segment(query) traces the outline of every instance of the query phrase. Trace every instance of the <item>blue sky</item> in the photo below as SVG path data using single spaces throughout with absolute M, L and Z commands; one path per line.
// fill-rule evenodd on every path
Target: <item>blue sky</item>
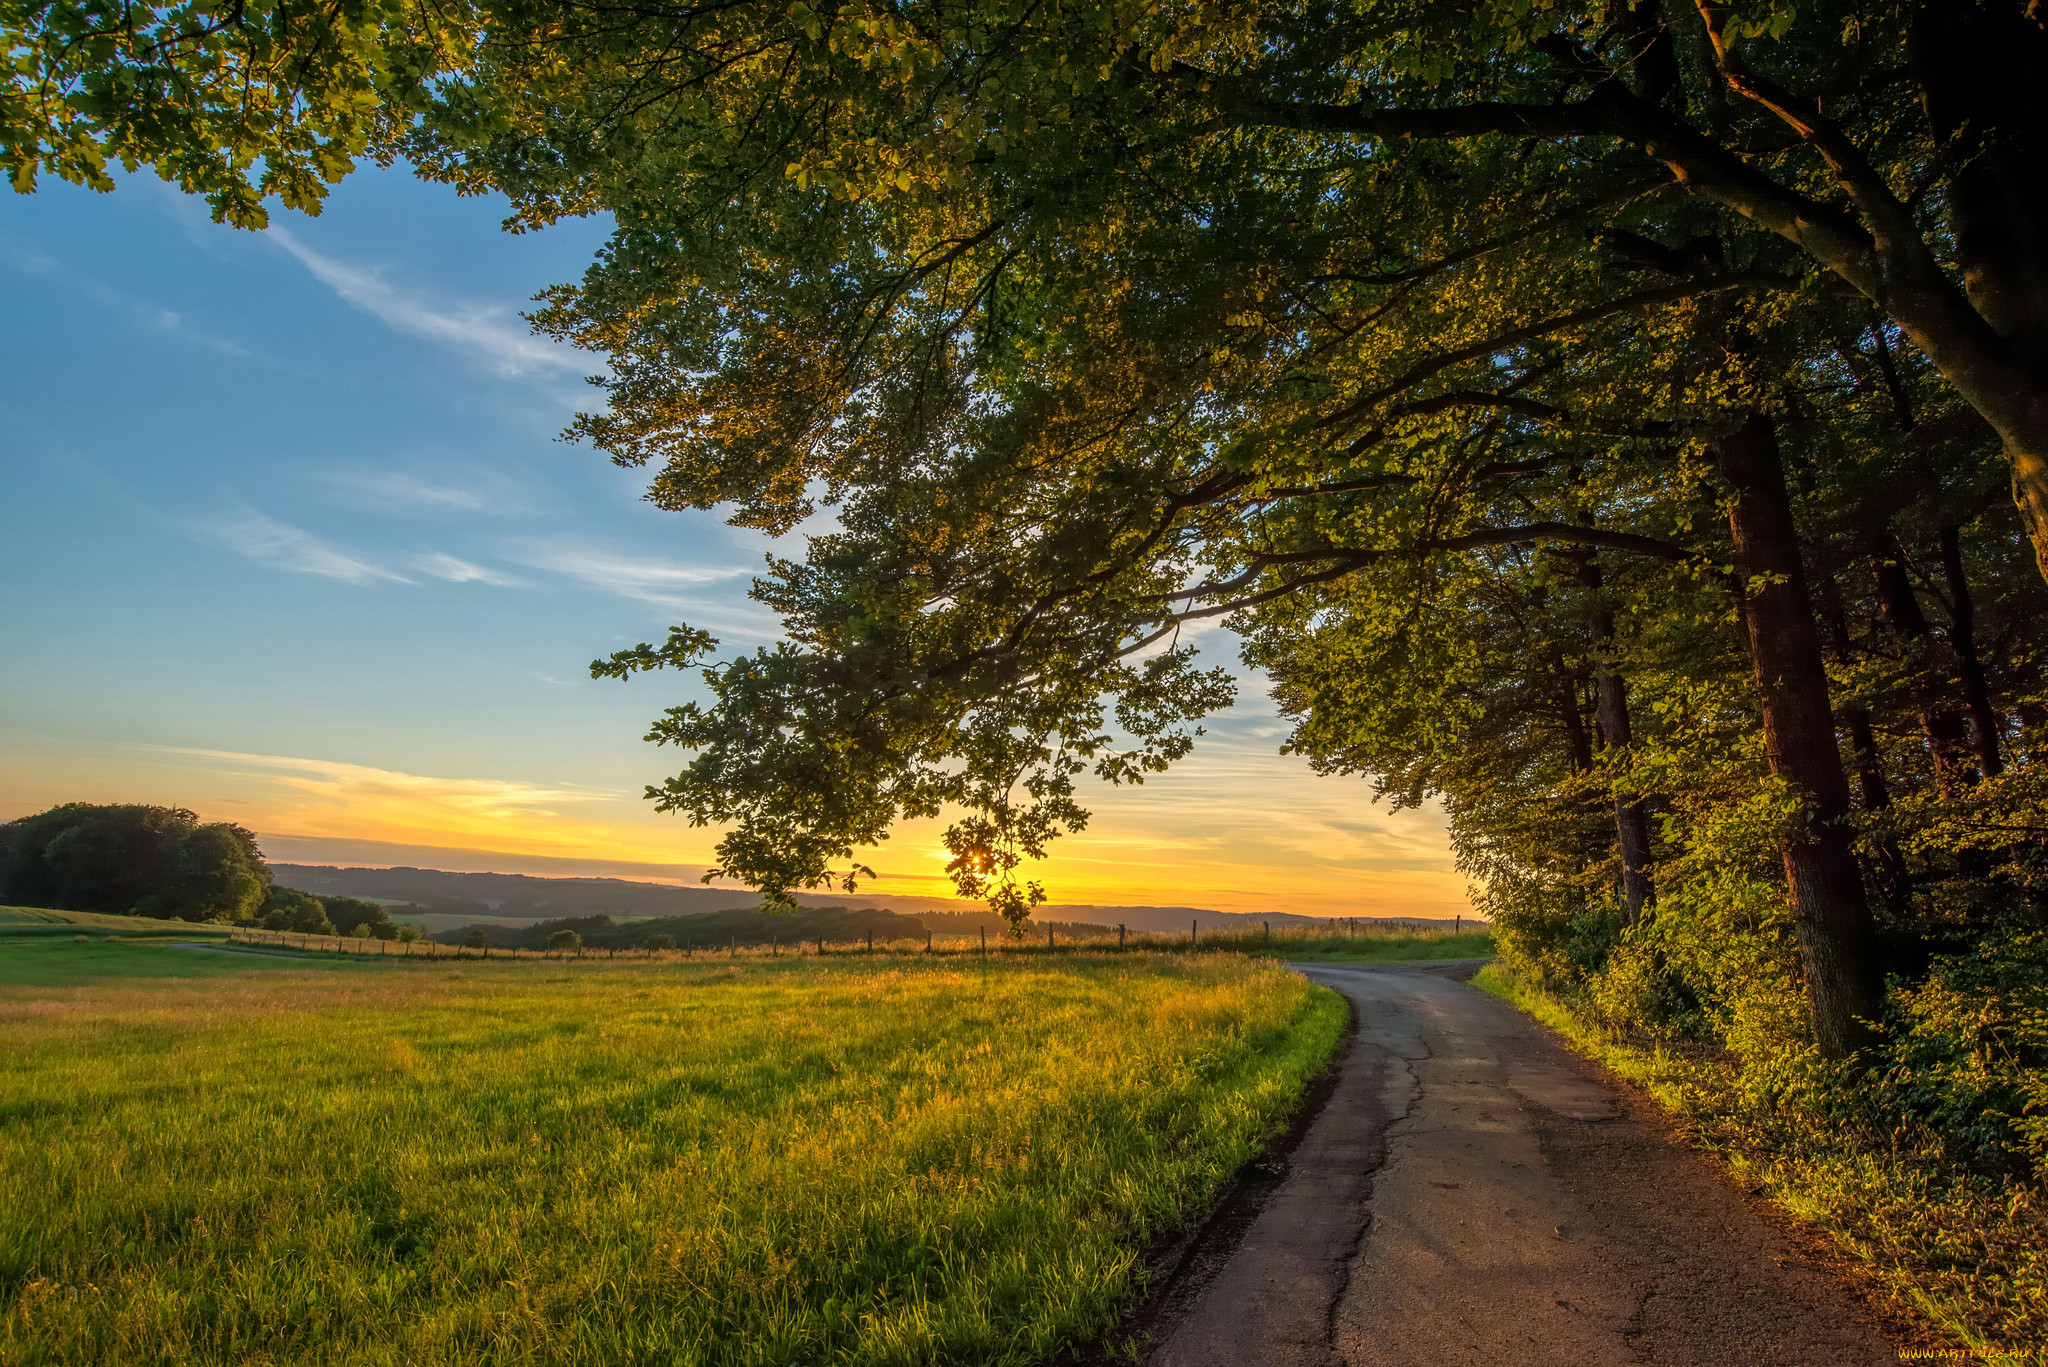
M 767 543 L 710 515 L 663 513 L 641 499 L 644 477 L 556 437 L 576 409 L 602 400 L 582 379 L 603 362 L 533 337 L 517 314 L 540 288 L 576 277 L 606 232 L 597 220 L 518 237 L 500 231 L 501 206 L 419 183 L 402 170 L 366 170 L 340 185 L 319 219 L 283 212 L 263 235 L 212 225 L 202 205 L 145 175 L 104 196 L 49 182 L 35 196 L 0 195 L 0 273 L 10 318 L 0 399 L 0 651 L 0 820 L 65 800 L 171 802 L 253 827 L 274 858 L 686 876 L 708 858 L 714 835 L 653 814 L 637 795 L 671 760 L 640 741 L 647 721 L 688 684 L 655 676 L 624 685 L 587 679 L 587 661 L 686 619 L 741 647 L 769 639 L 774 624 L 744 593 Z M 1254 688 L 1187 769 L 1134 791 L 1101 794 L 1096 823 L 1045 870 L 1059 899 L 1351 913 L 1453 911 L 1465 904 L 1436 816 L 1376 809 L 1360 780 L 1319 779 L 1274 751 L 1282 726 Z M 912 829 L 883 852 L 884 892 L 942 892 L 932 831 Z

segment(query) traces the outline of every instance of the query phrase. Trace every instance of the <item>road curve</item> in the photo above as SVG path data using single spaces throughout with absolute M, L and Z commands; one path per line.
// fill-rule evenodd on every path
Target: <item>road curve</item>
M 1289 1157 L 1287 1170 L 1234 1249 L 1161 1334 L 1150 1367 L 1518 1367 L 1527 1364 L 1788 1367 L 1895 1364 L 1901 1360 L 1864 1309 L 1834 1277 L 1803 1260 L 1704 1157 L 1675 1142 L 1640 1101 L 1627 1097 L 1523 1014 L 1451 977 L 1402 968 L 1298 965 L 1354 1002 L 1358 1025 L 1326 1103 Z

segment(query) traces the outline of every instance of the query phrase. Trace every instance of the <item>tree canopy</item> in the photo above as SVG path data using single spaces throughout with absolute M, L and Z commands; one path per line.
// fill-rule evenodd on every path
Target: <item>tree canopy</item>
M 1762 0 L 1761 4 L 1051 3 L 1005 0 L 586 7 L 503 0 L 468 11 L 333 11 L 361 40 L 324 80 L 366 112 L 322 125 L 318 98 L 294 94 L 251 116 L 262 138 L 406 153 L 431 177 L 512 198 L 514 227 L 606 210 L 617 231 L 585 277 L 544 297 L 539 327 L 608 356 L 605 402 L 572 429 L 622 464 L 652 467 L 651 499 L 783 533 L 825 507 L 834 521 L 757 586 L 788 629 L 780 645 L 728 659 L 692 627 L 594 665 L 599 675 L 702 666 L 711 701 L 671 708 L 651 734 L 693 757 L 651 797 L 697 822 L 725 825 L 719 869 L 786 905 L 794 889 L 861 880 L 852 856 L 906 817 L 949 813 L 953 878 L 1019 922 L 1042 894 L 1024 865 L 1087 818 L 1076 779 L 1139 782 L 1183 757 L 1234 681 L 1196 658 L 1189 624 L 1231 624 L 1298 724 L 1290 745 L 1323 769 L 1364 773 L 1396 801 L 1446 800 L 1459 852 L 1526 962 L 1737 1030 L 1800 985 L 1823 1052 L 1850 1053 L 1882 1009 L 1882 975 L 1956 934 L 2035 914 L 2040 894 L 2039 629 L 2048 517 L 2048 19 L 2020 0 Z M 81 137 L 139 149 L 87 99 Z M 239 19 L 204 41 L 256 51 Z
M 202 824 L 194 813 L 180 808 L 73 803 L 0 825 L 0 902 L 37 907 L 194 920 L 236 920 L 251 913 L 269 894 L 272 878 L 249 831 L 228 823 Z
M 112 167 L 146 168 L 207 199 L 217 220 L 255 229 L 267 225 L 269 200 L 317 214 L 329 184 L 341 179 L 365 154 L 387 162 L 425 104 L 430 81 L 466 59 L 478 36 L 475 12 L 464 4 L 402 0 L 261 0 L 228 5 L 202 0 L 157 4 L 102 0 L 3 0 L 0 19 L 7 59 L 0 95 L 0 165 L 17 191 L 29 191 L 42 173 L 102 191 L 113 188 Z

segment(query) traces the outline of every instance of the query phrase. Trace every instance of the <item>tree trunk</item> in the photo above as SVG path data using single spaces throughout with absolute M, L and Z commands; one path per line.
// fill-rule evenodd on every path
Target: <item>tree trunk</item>
M 1617 633 L 1612 613 L 1603 606 L 1594 611 L 1591 620 L 1597 725 L 1603 747 L 1626 754 L 1634 749 L 1626 683 L 1613 667 L 1610 651 Z M 1625 921 L 1632 925 L 1639 920 L 1645 908 L 1654 902 L 1654 891 L 1650 876 L 1651 848 L 1648 814 L 1645 803 L 1616 794 L 1613 799 L 1617 845 L 1621 869 Z M 1590 589 L 1598 590 L 1603 582 L 1597 558 L 1588 553 L 1581 561 L 1580 579 Z
M 1743 585 L 1748 643 L 1761 699 L 1766 750 L 1771 771 L 1807 799 L 1808 819 L 1803 830 L 1783 836 L 1781 847 L 1816 1039 L 1823 1057 L 1844 1058 L 1867 1042 L 1882 1001 L 1875 932 L 1847 819 L 1852 803 L 1837 744 L 1825 670 L 1773 424 L 1766 416 L 1750 415 L 1717 449 L 1719 468 L 1735 497 L 1729 513 L 1737 573 Z
M 1857 773 L 1859 791 L 1864 811 L 1882 811 L 1890 806 L 1889 790 L 1869 711 L 1859 704 L 1846 704 L 1838 709 L 1841 722 L 1849 737 Z M 1910 911 L 1911 875 L 1896 840 L 1888 837 L 1878 843 L 1875 861 L 1877 879 L 1887 910 L 1897 917 Z M 1834 572 L 1822 572 L 1818 581 L 1821 614 L 1830 652 L 1838 662 L 1847 665 L 1853 657 L 1847 620 Z
M 1946 681 L 1938 687 L 1927 676 L 1922 662 L 1909 662 L 1912 690 L 1919 709 L 1921 723 L 1941 791 L 1948 796 L 1971 779 L 1969 750 L 1963 720 L 1948 703 Z M 1895 633 L 1911 642 L 1926 641 L 1933 631 L 1918 603 L 1897 537 L 1889 534 L 1879 540 L 1875 553 L 1875 581 L 1886 622 Z
M 1558 708 L 1566 742 L 1568 758 L 1573 774 L 1587 773 L 1593 765 L 1592 749 L 1575 692 L 1574 682 L 1560 652 L 1553 646 L 1549 652 L 1554 700 Z
M 2048 32 L 2034 7 L 1967 0 L 1920 0 L 1911 11 L 1908 40 L 1909 68 L 1936 140 L 1976 139 L 1970 154 L 1956 159 L 1946 192 L 1948 227 L 1967 300 L 1997 342 L 1993 347 L 1937 325 L 1915 339 L 1943 373 L 2000 434 L 2011 471 L 2013 491 L 2044 578 L 2048 576 L 2048 104 L 2039 97 L 2041 75 L 2048 61 Z
M 2003 772 L 2000 720 L 1991 703 L 1986 679 L 1974 640 L 1974 607 L 1960 550 L 1960 528 L 1948 527 L 1941 532 L 1941 551 L 1950 604 L 1951 622 L 1949 638 L 1956 657 L 1973 746 L 1981 775 L 1989 779 Z
M 1620 855 L 1626 923 L 1634 924 L 1655 898 L 1650 876 L 1651 848 L 1647 806 L 1640 800 L 1617 795 L 1614 800 L 1618 851 Z M 1609 748 L 1625 752 L 1632 750 L 1632 735 L 1629 723 L 1626 684 L 1621 677 L 1604 669 L 1597 677 L 1597 702 L 1599 726 Z

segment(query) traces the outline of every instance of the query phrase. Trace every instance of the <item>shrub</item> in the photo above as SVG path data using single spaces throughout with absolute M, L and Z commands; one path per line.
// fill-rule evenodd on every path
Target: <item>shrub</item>
M 546 947 L 549 951 L 571 951 L 580 950 L 582 939 L 574 930 L 562 929 L 554 932 L 547 938 Z
M 391 938 L 395 931 L 386 909 L 380 904 L 362 899 L 343 897 L 320 898 L 328 917 L 342 934 L 355 936 L 358 927 L 364 927 L 366 936 L 385 939 Z
M 325 905 L 321 899 L 293 889 L 276 889 L 264 905 L 261 919 L 264 927 L 271 930 L 310 934 L 333 935 L 338 930 L 329 918 Z
M 1980 1171 L 2008 1171 L 2048 1182 L 2048 933 L 2034 930 L 1998 934 L 1964 953 L 1938 957 L 1924 983 L 1893 989 L 1895 1021 L 1882 1080 L 1870 1095 L 1900 1135 L 1923 1129 L 1939 1139 L 1952 1158 Z
M 656 933 L 648 936 L 642 941 L 643 947 L 651 950 L 666 951 L 676 949 L 676 942 L 674 936 L 667 933 Z

